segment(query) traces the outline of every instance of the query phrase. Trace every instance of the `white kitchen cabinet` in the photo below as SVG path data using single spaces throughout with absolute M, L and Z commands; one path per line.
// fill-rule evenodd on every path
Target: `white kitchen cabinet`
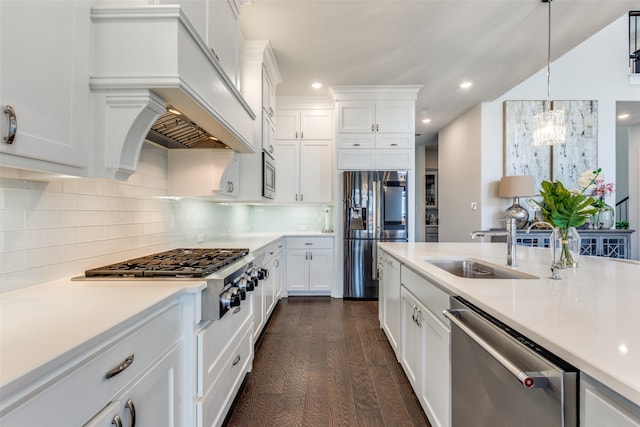
M 307 140 L 326 140 L 331 141 L 333 138 L 333 110 L 313 109 L 315 110 L 299 110 L 279 109 L 276 115 L 276 138 L 279 140 L 296 140 L 300 141 Z
M 333 285 L 333 264 L 334 250 L 333 237 L 316 237 L 310 238 L 294 237 L 286 238 L 286 270 L 285 279 L 289 295 L 304 294 L 319 294 L 326 295 L 331 292 Z
M 639 407 L 589 376 L 581 372 L 580 377 L 580 425 L 584 427 L 640 427 L 640 407 Z
M 276 123 L 276 91 L 275 86 L 269 74 L 270 74 L 267 68 L 263 66 L 262 81 L 262 108 L 266 114 L 268 118 L 272 123 Z
M 253 339 L 254 343 L 258 341 L 259 337 L 262 332 L 282 294 L 282 283 L 280 270 L 283 242 L 280 240 L 271 244 L 264 250 L 264 258 L 261 265 L 267 272 L 267 278 L 259 282 L 259 285 L 254 292 L 254 334 Z
M 180 378 L 176 376 L 180 371 L 180 353 L 181 349 L 179 345 L 175 345 L 162 359 L 152 366 L 147 373 L 143 375 L 124 391 L 102 411 L 85 425 L 85 427 L 110 427 L 117 424 L 116 417 L 120 418 L 122 425 L 134 425 L 133 421 L 135 418 L 135 426 L 143 427 L 180 426 L 180 420 L 175 418 L 174 409 L 178 394 L 177 385 L 180 384 Z
M 275 157 L 275 126 L 272 120 L 270 120 L 267 113 L 264 110 L 262 113 L 262 149 L 267 152 L 270 156 Z
M 3 396 L 3 412 L 0 423 L 3 427 L 47 425 L 83 425 L 90 420 L 99 426 L 103 420 L 107 426 L 118 413 L 122 419 L 123 425 L 127 425 L 128 412 L 126 405 L 128 400 L 132 400 L 138 414 L 139 425 L 152 426 L 176 426 L 182 424 L 188 408 L 187 400 L 183 394 L 185 379 L 182 340 L 182 307 L 175 302 L 126 327 L 103 340 L 103 344 L 62 366 L 59 371 L 49 372 L 34 384 L 14 394 Z M 7 408 L 9 402 L 16 402 Z
M 449 295 L 405 266 L 401 266 L 401 331 L 399 347 L 399 359 L 430 422 L 434 427 L 449 426 L 451 422 L 450 331 L 450 327 L 442 314 L 443 310 L 449 307 Z
M 0 135 L 0 165 L 87 177 L 90 148 L 90 96 L 89 81 L 90 59 L 90 2 L 82 0 L 43 1 L 3 0 L 0 4 Z M 11 108 L 15 112 L 17 127 L 13 143 L 9 144 L 6 139 L 11 132 L 8 113 L 3 112 Z
M 338 120 L 338 134 L 350 133 L 373 134 L 373 135 L 395 133 L 402 133 L 415 134 L 414 119 L 415 103 L 408 100 L 381 100 L 377 101 L 342 101 L 337 104 Z
M 332 165 L 332 146 L 331 141 L 321 140 L 283 140 L 277 139 L 275 144 L 276 172 L 276 180 L 277 186 L 275 202 L 288 203 L 332 203 L 332 178 L 333 174 Z
M 174 196 L 237 198 L 240 192 L 240 168 L 239 155 L 230 149 L 170 149 L 168 155 L 168 194 Z
M 381 326 L 387 337 L 395 353 L 398 354 L 398 344 L 400 336 L 400 262 L 385 252 L 380 250 L 381 265 L 381 279 L 379 283 L 379 303 L 381 307 Z
M 238 87 L 239 85 L 239 54 L 240 42 L 239 9 L 235 0 L 208 0 L 208 46 L 226 74 L 233 83 Z
M 414 169 L 415 149 L 338 149 L 337 158 L 337 165 L 339 170 L 410 170 Z

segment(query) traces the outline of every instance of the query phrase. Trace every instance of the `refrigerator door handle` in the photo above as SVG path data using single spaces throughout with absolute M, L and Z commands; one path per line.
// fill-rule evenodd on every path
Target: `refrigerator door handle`
M 372 272 L 373 280 L 379 280 L 379 275 L 377 257 L 378 259 L 377 252 L 377 241 L 373 241 L 372 254 Z

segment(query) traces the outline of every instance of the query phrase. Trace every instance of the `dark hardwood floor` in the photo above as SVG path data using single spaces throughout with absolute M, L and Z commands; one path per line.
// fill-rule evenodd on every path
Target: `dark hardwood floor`
M 254 359 L 253 368 L 225 424 L 232 426 L 430 426 L 383 332 L 379 327 L 377 302 L 344 300 L 325 297 L 289 297 L 281 300 L 264 331 Z

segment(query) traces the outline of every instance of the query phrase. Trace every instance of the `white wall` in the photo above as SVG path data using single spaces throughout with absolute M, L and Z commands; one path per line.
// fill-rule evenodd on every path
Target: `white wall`
M 306 227 L 308 231 L 320 231 L 324 224 L 321 207 L 248 206 L 237 204 L 223 204 L 202 200 L 169 200 L 158 197 L 167 196 L 167 150 L 151 144 L 144 144 L 137 171 L 127 182 L 92 179 L 56 178 L 8 168 L 0 168 L 0 293 L 57 279 L 79 275 L 87 269 L 168 249 L 178 245 L 195 245 L 197 233 L 203 233 L 206 240 L 223 236 L 230 230 L 232 235 L 252 231 L 294 231 Z
M 470 232 L 481 227 L 481 204 L 476 211 L 470 209 L 471 202 L 481 202 L 482 188 L 480 179 L 481 173 L 481 109 L 479 104 L 467 112 L 446 128 L 439 135 L 438 160 L 438 172 L 439 193 L 438 197 L 439 215 L 439 241 L 443 242 L 462 241 L 468 241 Z
M 440 202 L 441 212 L 440 235 L 446 240 L 466 240 L 464 233 L 459 232 L 460 224 L 456 218 L 474 219 L 473 226 L 480 228 L 495 227 L 497 218 L 509 204 L 497 198 L 497 182 L 502 175 L 503 149 L 503 130 L 502 103 L 506 100 L 533 100 L 546 98 L 547 73 L 545 68 L 493 101 L 484 103 L 477 109 L 481 111 L 480 117 L 466 113 L 446 128 L 440 135 L 439 167 L 443 191 L 478 199 L 482 216 L 463 215 L 458 211 L 461 207 L 468 211 L 469 200 L 454 202 L 450 193 L 447 202 Z M 608 178 L 616 177 L 616 101 L 631 101 L 640 100 L 640 85 L 630 85 L 628 61 L 628 19 L 625 15 L 553 63 L 551 70 L 551 98 L 561 100 L 597 100 L 599 109 L 598 124 L 598 163 Z M 444 146 L 449 145 L 467 149 L 470 142 L 481 138 L 482 150 L 456 151 Z M 466 159 L 461 161 L 469 167 L 465 169 L 464 179 L 455 172 L 445 172 L 450 166 L 456 171 L 462 171 L 458 165 L 462 156 Z M 464 187 L 476 182 L 483 183 L 474 191 Z M 454 181 L 445 182 L 445 176 Z M 468 123 L 478 120 L 477 124 Z
M 637 126 L 629 128 L 629 194 L 629 218 L 630 228 L 637 231 L 632 234 L 631 245 L 631 258 L 638 260 L 640 257 L 640 245 L 638 235 L 640 232 L 640 126 Z
M 630 127 L 616 127 L 616 175 L 615 179 L 616 185 L 616 202 L 628 196 L 629 196 L 629 135 Z

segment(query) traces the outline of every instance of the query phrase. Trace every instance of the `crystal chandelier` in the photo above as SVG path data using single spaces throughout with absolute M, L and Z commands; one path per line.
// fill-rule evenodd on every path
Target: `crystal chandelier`
M 534 126 L 533 137 L 533 142 L 535 146 L 547 146 L 565 143 L 566 135 L 566 128 L 564 111 L 560 110 L 554 110 L 553 105 L 550 100 L 550 83 L 551 43 L 551 0 L 540 0 L 548 3 L 548 50 L 547 73 L 547 100 L 544 104 L 543 111 L 534 115 L 533 122 Z

